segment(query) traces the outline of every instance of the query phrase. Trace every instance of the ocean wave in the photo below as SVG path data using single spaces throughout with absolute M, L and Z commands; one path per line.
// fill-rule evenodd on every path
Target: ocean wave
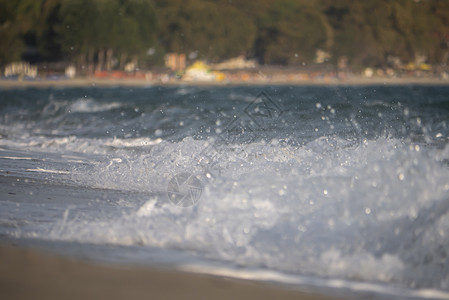
M 446 88 L 419 88 L 419 94 L 407 87 L 377 87 L 375 92 L 363 87 L 268 87 L 262 95 L 255 87 L 223 88 L 158 88 L 134 90 L 130 99 L 126 89 L 70 89 L 44 92 L 26 91 L 1 106 L 0 127 L 1 170 L 4 177 L 18 176 L 8 189 L 25 180 L 35 181 L 51 189 L 59 200 L 49 199 L 41 186 L 30 188 L 29 203 L 2 202 L 1 222 L 8 225 L 0 234 L 56 242 L 127 246 L 176 250 L 209 261 L 294 275 L 384 285 L 409 289 L 430 289 L 449 290 L 449 269 L 447 262 L 449 243 L 449 145 L 447 119 Z M 270 113 L 253 103 L 259 94 L 269 103 Z M 41 195 L 40 200 L 50 203 L 52 210 L 34 205 L 34 193 Z M 178 195 L 194 197 L 193 206 L 181 207 Z M 432 90 L 433 104 L 424 96 Z M 50 214 L 49 218 L 41 221 L 40 216 Z M 36 223 L 30 215 L 39 217 Z M 7 214 L 14 210 L 13 218 Z
M 211 259 L 230 262 L 247 267 L 261 267 L 294 274 L 393 284 L 401 287 L 449 289 L 449 271 L 445 263 L 449 241 L 446 233 L 449 229 L 449 205 L 447 201 L 449 169 L 440 159 L 448 159 L 449 148 L 440 149 L 420 147 L 394 139 L 365 140 L 361 144 L 351 145 L 339 138 L 326 137 L 302 146 L 281 146 L 276 143 L 257 142 L 245 146 L 246 157 L 229 154 L 216 162 L 218 172 L 212 177 L 207 175 L 210 171 L 199 164 L 198 155 L 211 141 L 200 141 L 188 138 L 176 143 L 164 141 L 157 144 L 146 154 L 137 154 L 121 149 L 86 172 L 82 167 L 71 169 L 72 181 L 80 186 L 148 193 L 148 200 L 139 204 L 127 201 L 127 207 L 132 207 L 131 212 L 113 218 L 109 215 L 95 212 L 69 214 L 65 219 L 44 230 L 39 238 L 86 243 L 147 246 L 180 249 Z M 202 181 L 203 194 L 197 205 L 189 209 L 173 205 L 167 197 L 167 184 L 172 177 L 182 172 L 190 172 Z
M 101 112 L 119 108 L 123 106 L 123 104 L 118 102 L 98 103 L 93 100 L 94 99 L 86 98 L 81 98 L 83 99 L 79 99 L 72 103 L 67 107 L 67 111 L 69 112 L 92 113 Z

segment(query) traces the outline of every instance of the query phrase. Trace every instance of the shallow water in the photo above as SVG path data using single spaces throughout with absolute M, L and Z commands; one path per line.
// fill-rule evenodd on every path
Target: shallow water
M 186 87 L 21 89 L 0 91 L 0 239 L 36 243 L 59 252 L 76 254 L 93 259 L 129 263 L 164 263 L 189 270 L 261 279 L 263 272 L 271 272 L 267 279 L 282 282 L 329 286 L 372 290 L 379 296 L 387 290 L 396 295 L 429 298 L 449 292 L 449 86 L 306 86 Z

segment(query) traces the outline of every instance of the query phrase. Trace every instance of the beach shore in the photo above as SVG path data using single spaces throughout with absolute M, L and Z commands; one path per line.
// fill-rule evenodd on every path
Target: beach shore
M 417 77 L 397 77 L 393 78 L 379 77 L 368 78 L 362 77 L 353 77 L 342 80 L 332 79 L 315 79 L 291 81 L 279 81 L 275 80 L 267 81 L 224 81 L 220 82 L 214 81 L 192 81 L 172 80 L 165 82 L 150 80 L 133 78 L 119 79 L 105 79 L 84 77 L 86 78 L 65 79 L 55 80 L 0 80 L 0 88 L 6 89 L 11 88 L 36 87 L 89 87 L 128 86 L 132 87 L 153 86 L 168 86 L 191 85 L 195 86 L 200 85 L 223 86 L 254 85 L 407 85 L 411 84 L 432 85 L 449 85 L 449 80 L 445 79 L 425 77 L 421 78 Z
M 308 292 L 289 289 L 269 284 L 211 276 L 202 275 L 163 269 L 100 264 L 58 256 L 36 250 L 9 245 L 0 245 L 0 299 L 106 299 L 110 300 L 119 299 L 231 299 L 293 299 L 316 300 L 336 299 Z

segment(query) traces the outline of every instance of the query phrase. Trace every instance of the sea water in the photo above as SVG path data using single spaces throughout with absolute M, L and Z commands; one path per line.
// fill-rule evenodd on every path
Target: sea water
M 324 288 L 355 290 L 379 296 L 385 295 L 408 298 L 449 298 L 449 86 L 249 86 L 209 87 L 205 86 L 149 87 L 7 89 L 0 92 L 0 240 L 35 245 L 61 253 L 95 260 L 129 264 L 162 264 L 182 270 Z

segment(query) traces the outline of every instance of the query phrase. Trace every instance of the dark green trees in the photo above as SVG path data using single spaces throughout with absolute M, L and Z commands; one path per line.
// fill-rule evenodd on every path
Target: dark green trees
M 251 49 L 255 39 L 256 31 L 255 25 L 252 19 L 246 16 L 234 6 L 224 4 L 220 5 L 212 1 L 190 0 L 185 1 L 168 0 L 164 1 L 158 1 L 158 20 L 159 24 L 158 36 L 164 47 L 169 52 L 174 52 L 190 54 L 192 58 L 196 57 L 206 59 L 212 61 L 218 61 L 224 58 L 228 58 L 243 54 L 248 54 Z
M 444 45 L 444 38 L 449 33 L 448 26 L 449 1 L 441 1 L 431 0 L 425 1 L 397 0 L 393 1 L 383 0 L 352 1 L 346 0 L 334 1 L 330 0 L 322 0 L 322 9 L 334 32 L 334 43 L 331 52 L 337 56 L 344 55 L 349 57 L 352 64 L 363 66 L 385 65 L 389 56 L 399 57 L 405 62 L 414 60 L 416 55 L 424 55 L 430 63 L 439 63 L 448 49 L 448 45 Z
M 35 24 L 39 23 L 39 21 L 43 0 L 24 0 L 18 1 L 4 0 L 0 0 L 0 65 L 13 60 L 20 60 L 21 56 L 26 49 L 25 41 L 28 41 L 30 46 L 35 46 L 35 32 L 36 34 Z
M 12 1 L 4 0 L 0 0 L 0 64 L 20 58 L 20 55 L 23 50 L 23 42 L 20 38 L 20 29 L 18 26 L 14 26 L 17 20 L 15 12 L 15 6 Z
M 214 62 L 241 55 L 256 59 L 263 64 L 292 65 L 312 62 L 318 49 L 331 54 L 331 62 L 336 63 L 338 57 L 345 56 L 352 66 L 386 66 L 391 57 L 399 58 L 404 63 L 414 61 L 419 55 L 432 64 L 447 64 L 449 57 L 449 1 L 435 0 L 365 0 L 361 1 L 339 0 L 129 0 L 0 0 L 0 65 L 19 59 L 47 61 L 63 60 L 84 66 L 89 71 L 122 68 L 129 62 L 162 63 L 163 54 L 171 52 L 184 53 L 192 60 L 198 58 Z
M 139 56 L 145 52 L 155 41 L 155 15 L 150 2 L 145 0 L 64 0 L 61 5 L 59 15 L 61 22 L 57 30 L 63 52 L 67 54 L 70 60 L 74 60 L 83 65 L 87 65 L 90 72 L 94 69 L 95 63 L 98 70 L 112 68 L 112 62 L 114 55 L 119 56 L 119 66 L 123 66 L 128 60 L 132 60 L 136 63 Z
M 317 49 L 329 50 L 327 42 L 331 33 L 326 30 L 327 22 L 321 15 L 313 1 L 280 0 L 272 3 L 270 8 L 265 15 L 260 18 L 259 25 L 258 47 L 259 61 L 270 64 L 297 64 L 312 61 Z

